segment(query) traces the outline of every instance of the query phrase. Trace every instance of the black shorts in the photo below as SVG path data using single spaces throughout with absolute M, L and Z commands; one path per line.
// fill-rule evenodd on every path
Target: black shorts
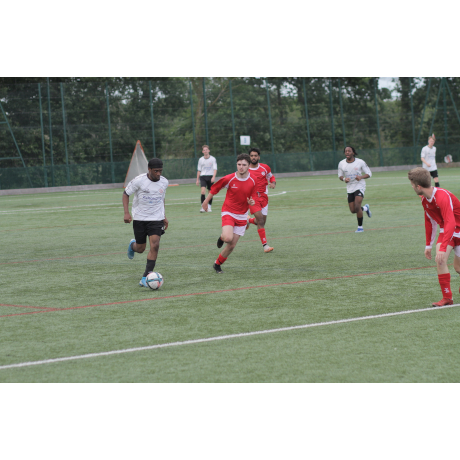
M 359 196 L 364 198 L 364 193 L 360 190 L 356 190 L 356 191 L 352 193 L 348 193 L 348 203 L 351 203 L 355 201 L 355 197 L 357 197 Z
M 203 175 L 205 176 L 200 176 L 200 183 L 201 187 L 205 187 L 209 190 L 210 190 L 212 185 L 211 180 L 213 176 L 207 175 Z
M 147 236 L 156 235 L 160 236 L 165 233 L 164 226 L 164 221 L 141 221 L 133 220 L 133 227 L 135 239 L 137 244 L 146 244 Z
M 436 170 L 432 171 L 430 171 L 430 174 L 432 178 L 434 178 L 438 177 L 438 171 Z

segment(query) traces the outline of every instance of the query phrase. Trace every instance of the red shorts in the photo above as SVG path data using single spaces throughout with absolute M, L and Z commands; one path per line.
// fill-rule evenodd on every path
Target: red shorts
M 449 243 L 448 244 L 448 245 L 453 247 L 460 246 L 460 238 L 458 237 L 453 237 Z M 444 233 L 439 233 L 436 245 L 438 244 L 442 244 L 443 243 Z
M 247 220 L 238 220 L 233 217 L 229 215 L 226 215 L 222 216 L 222 226 L 231 225 L 229 226 L 238 227 L 246 227 L 247 223 Z
M 250 213 L 253 214 L 256 212 L 260 211 L 268 205 L 268 196 L 265 194 L 261 194 L 263 195 L 254 198 L 255 202 L 255 205 L 250 207 Z

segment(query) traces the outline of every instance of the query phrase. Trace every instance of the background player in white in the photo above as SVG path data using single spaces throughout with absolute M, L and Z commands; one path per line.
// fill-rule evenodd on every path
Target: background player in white
M 247 223 L 247 213 L 250 206 L 254 206 L 256 201 L 252 198 L 256 191 L 256 183 L 249 173 L 250 156 L 246 154 L 240 154 L 237 158 L 237 172 L 227 175 L 223 177 L 213 185 L 210 192 L 202 205 L 204 210 L 207 211 L 210 200 L 223 188 L 227 189 L 226 196 L 222 208 L 222 228 L 221 235 L 217 242 L 217 247 L 221 248 L 225 241 L 226 245 L 219 255 L 213 266 L 214 270 L 219 274 L 223 273 L 221 267 L 235 247 L 240 237 L 244 235 Z
M 436 147 L 434 147 L 435 139 L 436 141 L 434 134 L 428 138 L 428 145 L 422 148 L 421 155 L 422 167 L 430 172 L 431 177 L 433 177 L 436 187 L 440 187 L 436 162 Z
M 252 224 L 257 225 L 259 235 L 265 253 L 273 252 L 273 248 L 268 245 L 266 237 L 265 225 L 268 213 L 268 184 L 271 189 L 274 189 L 276 185 L 276 180 L 269 166 L 260 162 L 260 150 L 256 148 L 251 148 L 249 152 L 251 163 L 249 169 L 250 174 L 256 181 L 257 190 L 256 195 L 254 198 L 256 202 L 255 206 L 250 206 L 250 213 L 254 215 L 253 219 L 248 217 L 247 229 L 251 223 Z
M 363 206 L 365 207 L 361 207 L 366 187 L 365 179 L 370 178 L 372 175 L 371 171 L 367 165 L 363 160 L 356 158 L 357 154 L 354 148 L 350 146 L 345 146 L 344 153 L 346 158 L 339 163 L 338 168 L 338 173 L 339 179 L 343 181 L 347 184 L 348 202 L 351 213 L 357 214 L 358 226 L 356 233 L 363 232 L 363 211 L 366 212 L 369 218 L 372 216 L 368 203 Z
M 165 233 L 169 223 L 165 215 L 165 194 L 169 183 L 167 179 L 161 175 L 163 168 L 163 164 L 160 159 L 155 158 L 148 161 L 148 174 L 141 174 L 129 182 L 123 194 L 124 222 L 129 223 L 133 220 L 133 229 L 135 238 L 130 241 L 128 248 L 128 258 L 133 260 L 135 252 L 140 253 L 145 252 L 147 236 L 148 236 L 150 248 L 147 258 L 146 268 L 139 285 L 147 287 L 146 281 L 146 276 L 154 270 L 159 248 L 161 235 Z M 129 195 L 134 195 L 132 207 L 132 219 L 129 211 Z
M 196 185 L 201 186 L 201 204 L 205 199 L 206 187 L 209 191 L 212 185 L 215 181 L 217 170 L 217 163 L 215 157 L 211 156 L 209 147 L 207 145 L 203 145 L 202 149 L 203 157 L 199 158 L 197 169 L 197 176 Z M 207 212 L 211 212 L 212 198 L 209 203 L 208 210 Z M 202 207 L 199 212 L 205 212 Z

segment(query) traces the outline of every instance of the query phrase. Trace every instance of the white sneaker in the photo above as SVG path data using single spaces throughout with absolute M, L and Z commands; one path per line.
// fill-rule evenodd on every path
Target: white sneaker
M 204 213 L 205 212 L 203 208 L 201 206 L 200 213 Z
M 211 205 L 208 205 L 208 211 L 206 212 L 212 212 Z

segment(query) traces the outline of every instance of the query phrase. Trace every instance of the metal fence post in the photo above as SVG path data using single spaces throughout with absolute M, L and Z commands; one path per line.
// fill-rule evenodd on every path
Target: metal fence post
M 67 185 L 71 186 L 70 181 L 70 175 L 68 159 L 67 139 L 66 128 L 66 117 L 64 101 L 64 89 L 62 81 L 60 84 L 61 94 L 62 108 L 63 118 L 64 138 L 65 150 L 67 181 Z
M 230 94 L 231 110 L 232 124 L 233 140 L 234 148 L 235 162 L 237 156 L 236 137 L 235 129 L 234 114 L 233 98 L 232 93 L 232 83 L 230 78 L 229 80 L 229 90 Z
M 415 140 L 415 132 L 414 111 L 413 105 L 412 86 L 412 79 L 413 78 L 409 77 L 409 85 L 410 99 L 411 109 L 412 127 L 413 141 L 414 157 L 413 162 L 416 163 L 417 159 L 416 145 Z
M 454 100 L 453 97 L 452 93 L 448 84 L 447 80 L 445 80 L 445 84 L 449 93 L 451 99 L 456 115 L 459 122 L 460 124 L 460 117 Z
M 46 166 L 45 145 L 44 138 L 43 114 L 42 107 L 41 86 L 38 82 L 39 102 L 40 115 L 41 133 L 42 147 L 43 159 L 44 175 L 44 179 L 45 187 L 48 187 L 47 169 Z
M 417 147 L 419 145 L 420 137 L 423 125 L 424 117 L 429 95 L 431 85 L 431 81 L 432 77 L 430 77 L 428 83 L 427 93 L 426 95 L 425 102 L 422 114 L 420 126 L 419 131 L 417 137 L 416 143 Z
M 346 138 L 344 120 L 343 107 L 342 96 L 341 79 L 339 78 L 338 77 L 339 96 L 340 107 L 342 124 L 343 137 L 344 149 L 346 146 Z
M 204 111 L 205 123 L 206 143 L 209 147 L 208 127 L 207 112 L 206 93 L 205 81 L 205 77 L 203 77 L 203 95 Z
M 445 140 L 444 145 L 445 143 L 445 155 L 448 155 L 448 137 L 447 116 L 446 95 L 446 87 L 445 89 L 446 83 L 446 77 L 442 77 L 443 87 L 443 94 L 444 122 Z
M 193 132 L 194 150 L 194 157 L 196 160 L 197 156 L 196 138 L 195 129 L 194 117 L 193 102 L 193 98 L 191 81 L 189 79 L 190 99 L 191 108 L 192 128 Z
M 151 86 L 151 82 L 149 80 L 149 85 L 150 105 L 151 119 L 152 133 L 153 149 L 153 153 L 154 159 L 156 156 L 155 140 L 154 127 L 154 122 L 153 105 L 152 90 Z
M 53 151 L 52 128 L 51 114 L 50 93 L 50 86 L 49 77 L 47 77 L 48 102 L 48 115 L 49 121 L 50 143 L 50 147 L 51 163 L 52 185 L 53 188 L 55 185 L 54 162 Z
M 106 103 L 107 107 L 108 123 L 109 139 L 110 151 L 111 173 L 112 179 L 112 183 L 115 183 L 114 168 L 113 158 L 112 139 L 111 132 L 110 113 L 109 92 L 108 83 L 106 83 Z
M 337 164 L 337 157 L 335 139 L 334 120 L 333 109 L 332 88 L 332 80 L 330 77 L 329 82 L 329 97 L 330 101 L 331 121 L 332 140 L 333 142 L 334 160 L 334 164 Z
M 429 132 L 429 136 L 431 136 L 433 132 L 433 128 L 435 119 L 437 112 L 439 100 L 443 85 L 442 84 L 442 79 L 439 87 L 438 94 L 436 102 L 435 109 L 433 115 L 432 121 Z
M 272 121 L 271 114 L 270 101 L 268 85 L 267 81 L 265 78 L 265 82 L 267 97 L 268 110 L 269 118 L 270 135 L 271 143 L 272 154 L 273 164 L 273 169 L 275 173 L 277 172 L 275 155 L 274 150 L 273 134 L 272 129 Z
M 305 83 L 305 78 L 303 78 L 303 90 L 304 100 L 305 112 L 306 120 L 307 134 L 309 153 L 310 159 L 310 163 L 311 171 L 315 170 L 314 169 L 313 164 L 313 158 L 311 150 L 311 145 L 310 132 L 309 123 L 308 112 L 307 99 Z
M 376 111 L 377 129 L 379 146 L 379 150 L 380 166 L 384 166 L 383 157 L 383 153 L 381 143 L 380 129 L 379 118 L 378 104 L 377 97 L 377 78 L 375 77 L 373 78 L 374 82 L 374 95 Z

